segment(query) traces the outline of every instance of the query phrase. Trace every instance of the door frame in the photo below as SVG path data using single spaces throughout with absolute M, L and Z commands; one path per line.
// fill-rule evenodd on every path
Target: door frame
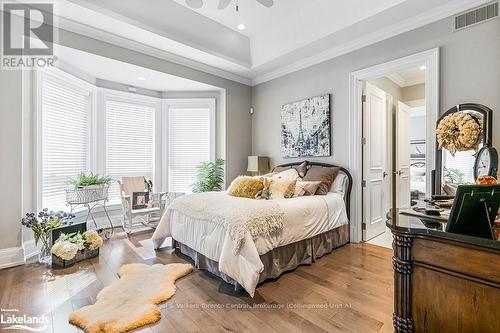
M 428 50 L 404 57 L 349 73 L 349 132 L 349 167 L 353 178 L 351 223 L 350 242 L 362 242 L 362 164 L 363 160 L 362 149 L 362 81 L 381 77 L 389 73 L 415 66 L 425 64 L 425 68 L 426 125 L 429 130 L 426 134 L 426 161 L 427 193 L 431 192 L 431 172 L 434 168 L 435 160 L 434 154 L 436 145 L 435 130 L 439 112 L 439 47 Z

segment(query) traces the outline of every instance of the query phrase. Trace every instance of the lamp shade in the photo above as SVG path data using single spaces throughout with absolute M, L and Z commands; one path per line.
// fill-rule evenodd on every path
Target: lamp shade
M 269 169 L 269 159 L 268 157 L 258 156 L 248 156 L 248 166 L 247 171 L 250 172 L 267 172 Z

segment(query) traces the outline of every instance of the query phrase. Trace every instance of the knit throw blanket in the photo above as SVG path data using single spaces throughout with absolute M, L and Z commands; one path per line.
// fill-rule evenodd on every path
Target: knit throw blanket
M 230 196 L 225 192 L 209 192 L 202 193 L 191 194 L 179 197 L 174 200 L 168 209 L 177 211 L 187 216 L 197 219 L 204 220 L 208 220 L 223 226 L 228 232 L 234 244 L 233 253 L 237 255 L 244 243 L 245 235 L 248 231 L 255 241 L 259 236 L 266 236 L 283 230 L 284 211 L 277 204 L 270 201 L 242 198 Z

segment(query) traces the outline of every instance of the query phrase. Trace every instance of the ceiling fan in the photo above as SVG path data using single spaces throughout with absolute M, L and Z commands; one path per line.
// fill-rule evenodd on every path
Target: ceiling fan
M 203 0 L 186 0 L 186 4 L 190 7 L 196 9 L 200 9 L 203 5 Z M 225 9 L 233 0 L 219 0 L 219 4 L 217 8 L 221 10 Z M 269 7 L 273 6 L 274 2 L 274 0 L 255 0 L 264 6 Z

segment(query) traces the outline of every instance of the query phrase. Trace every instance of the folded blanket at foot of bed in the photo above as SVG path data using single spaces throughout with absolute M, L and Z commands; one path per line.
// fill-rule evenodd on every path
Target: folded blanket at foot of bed
M 267 201 L 236 197 L 229 196 L 224 192 L 208 192 L 192 194 L 180 197 L 173 201 L 168 209 L 181 212 L 185 215 L 194 218 L 202 220 L 208 220 L 221 225 L 227 229 L 234 244 L 233 253 L 238 254 L 244 242 L 247 231 L 254 240 L 261 236 L 266 236 L 278 232 L 282 232 L 283 226 L 284 213 L 278 204 L 271 201 Z

